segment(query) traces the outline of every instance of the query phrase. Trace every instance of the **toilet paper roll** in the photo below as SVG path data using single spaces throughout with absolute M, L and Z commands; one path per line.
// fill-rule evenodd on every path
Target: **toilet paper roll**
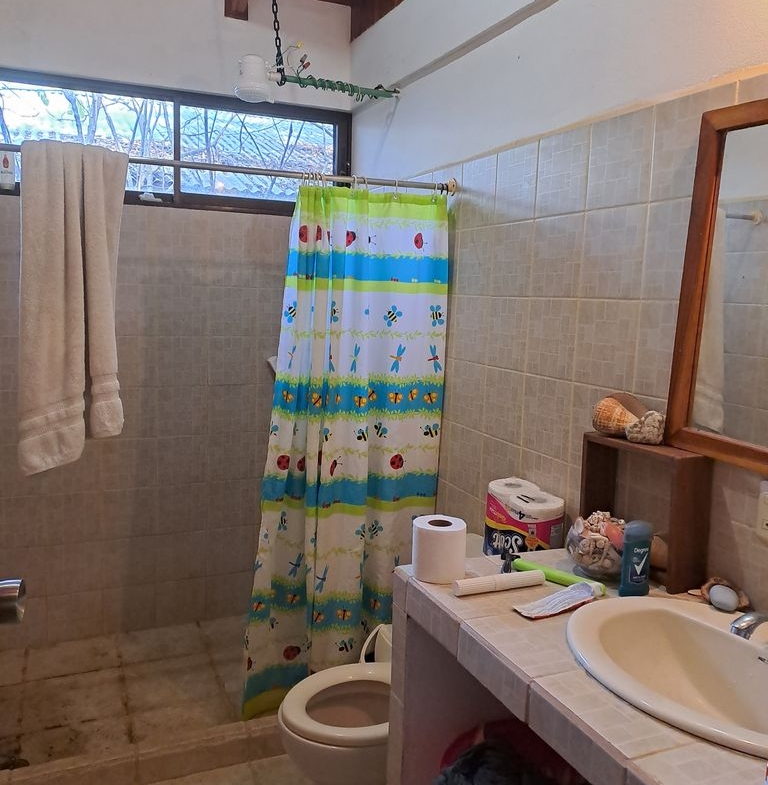
M 505 504 L 513 513 L 516 519 L 522 522 L 549 521 L 561 517 L 564 512 L 564 499 L 540 490 L 527 496 L 523 494 L 510 497 L 506 500 Z
M 527 480 L 516 477 L 509 477 L 490 481 L 488 487 L 488 492 L 503 502 L 509 498 L 518 494 L 534 494 L 540 491 L 539 486 Z
M 448 584 L 465 576 L 466 524 L 462 519 L 440 514 L 417 516 L 413 522 L 413 533 L 412 556 L 414 575 L 417 579 L 429 583 Z

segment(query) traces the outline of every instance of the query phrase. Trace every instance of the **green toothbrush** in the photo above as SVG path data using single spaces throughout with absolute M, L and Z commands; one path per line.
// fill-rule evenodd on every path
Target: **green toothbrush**
M 546 580 L 560 585 L 567 586 L 583 582 L 589 583 L 593 587 L 593 592 L 596 597 L 606 595 L 606 590 L 605 585 L 599 582 L 583 578 L 574 574 L 558 570 L 517 557 L 513 559 L 512 564 L 516 570 L 520 571 L 535 570 L 541 570 L 544 574 Z

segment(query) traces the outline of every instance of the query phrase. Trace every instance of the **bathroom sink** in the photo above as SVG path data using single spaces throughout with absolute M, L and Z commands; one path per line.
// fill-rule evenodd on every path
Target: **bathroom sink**
M 768 646 L 755 640 L 745 640 L 729 632 L 730 622 L 740 614 L 723 613 L 705 604 L 653 597 L 629 597 L 599 600 L 577 609 L 569 620 L 567 628 L 568 643 L 578 662 L 597 680 L 610 690 L 639 709 L 683 730 L 729 748 L 764 758 L 768 757 Z

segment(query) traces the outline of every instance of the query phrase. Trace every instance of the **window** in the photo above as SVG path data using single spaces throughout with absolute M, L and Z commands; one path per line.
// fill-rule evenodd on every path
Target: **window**
M 247 104 L 235 98 L 130 86 L 0 69 L 0 142 L 17 145 L 28 139 L 53 139 L 101 145 L 152 163 L 130 163 L 126 185 L 126 202 L 158 200 L 164 204 L 187 207 L 210 207 L 290 214 L 301 181 L 296 179 L 207 169 L 203 165 L 345 174 L 349 172 L 350 116 L 346 113 L 287 105 Z M 203 166 L 192 169 L 172 165 L 174 160 Z M 16 183 L 19 178 L 19 161 L 16 153 Z

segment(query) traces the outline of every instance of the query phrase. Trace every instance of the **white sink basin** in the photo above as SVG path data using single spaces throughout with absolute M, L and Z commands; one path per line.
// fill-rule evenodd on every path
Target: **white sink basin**
M 611 691 L 643 711 L 683 730 L 724 746 L 763 758 L 768 757 L 768 646 L 753 640 L 745 640 L 729 632 L 730 622 L 740 614 L 723 613 L 705 604 L 651 597 L 600 599 L 576 610 L 568 622 L 567 637 L 570 648 L 585 670 Z

